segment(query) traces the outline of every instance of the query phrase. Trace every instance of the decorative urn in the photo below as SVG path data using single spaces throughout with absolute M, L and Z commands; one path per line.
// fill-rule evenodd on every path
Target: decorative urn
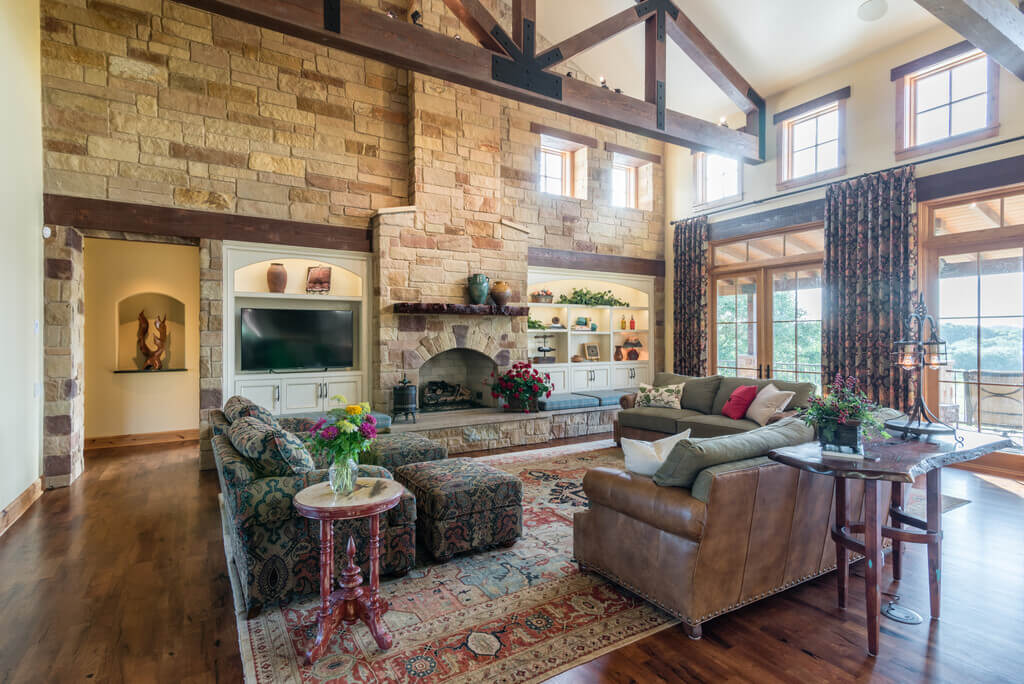
M 488 276 L 479 273 L 468 276 L 468 291 L 471 304 L 480 305 L 485 304 L 490 293 L 490 282 Z
M 271 263 L 267 271 L 267 281 L 269 293 L 284 293 L 287 283 L 288 276 L 287 271 L 283 264 L 279 263 Z
M 511 298 L 512 294 L 512 289 L 510 285 L 503 281 L 496 281 L 491 285 L 490 296 L 498 307 L 505 307 Z

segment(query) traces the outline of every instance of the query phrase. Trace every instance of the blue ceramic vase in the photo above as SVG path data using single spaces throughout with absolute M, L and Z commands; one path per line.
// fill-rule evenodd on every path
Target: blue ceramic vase
M 485 304 L 490 293 L 490 282 L 487 275 L 478 273 L 468 277 L 468 283 L 469 299 L 472 304 L 480 305 Z

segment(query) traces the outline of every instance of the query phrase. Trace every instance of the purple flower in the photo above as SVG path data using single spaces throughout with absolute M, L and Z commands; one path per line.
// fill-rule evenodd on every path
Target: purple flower
M 337 438 L 339 434 L 338 428 L 334 425 L 329 425 L 321 430 L 320 437 L 325 440 L 329 441 L 333 440 Z
M 360 427 L 360 433 L 367 439 L 373 439 L 377 437 L 377 433 L 376 429 L 374 425 L 368 422 L 364 422 Z
M 372 426 L 376 426 L 377 422 L 374 416 L 370 414 L 366 414 L 364 420 L 364 424 L 368 424 Z
M 317 432 L 327 423 L 326 419 L 322 418 L 315 423 L 312 429 L 312 432 Z

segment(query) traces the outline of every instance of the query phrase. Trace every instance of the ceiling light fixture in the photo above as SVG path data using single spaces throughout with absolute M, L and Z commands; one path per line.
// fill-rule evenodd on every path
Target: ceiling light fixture
M 866 0 L 858 6 L 857 15 L 862 21 L 869 22 L 875 21 L 883 17 L 886 13 L 888 9 L 888 5 L 887 0 Z

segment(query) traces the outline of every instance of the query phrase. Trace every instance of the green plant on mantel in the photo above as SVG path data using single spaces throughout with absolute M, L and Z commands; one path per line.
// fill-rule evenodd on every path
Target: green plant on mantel
M 573 288 L 571 295 L 562 294 L 559 299 L 559 304 L 571 304 L 593 306 L 602 306 L 625 307 L 629 306 L 628 303 L 615 297 L 610 290 L 599 292 L 592 291 L 587 288 Z
M 544 330 L 548 328 L 544 325 L 541 321 L 529 316 L 528 319 L 528 329 L 533 330 Z

